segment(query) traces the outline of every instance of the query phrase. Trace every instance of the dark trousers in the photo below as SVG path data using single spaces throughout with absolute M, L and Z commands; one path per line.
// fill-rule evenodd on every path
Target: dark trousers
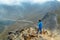
M 42 27 L 39 27 L 38 30 L 38 32 L 42 33 Z

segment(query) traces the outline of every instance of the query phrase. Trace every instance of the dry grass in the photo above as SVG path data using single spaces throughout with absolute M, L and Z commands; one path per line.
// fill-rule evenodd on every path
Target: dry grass
M 51 33 L 51 32 L 47 30 L 43 30 L 42 33 L 43 34 L 37 33 L 37 29 L 33 28 L 29 27 L 31 28 L 27 28 L 20 32 L 19 30 L 19 34 L 15 35 L 13 34 L 15 33 L 10 34 L 9 37 L 10 38 L 13 40 L 18 40 L 16 39 L 23 40 L 41 40 L 39 39 L 43 40 L 41 39 L 46 40 L 59 40 L 60 36 L 60 35 L 59 35 L 55 32 L 56 33 Z

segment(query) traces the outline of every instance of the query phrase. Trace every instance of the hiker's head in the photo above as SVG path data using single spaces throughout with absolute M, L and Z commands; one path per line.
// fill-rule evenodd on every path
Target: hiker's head
M 8 35 L 13 34 L 13 32 L 8 32 Z
M 41 20 L 38 21 L 41 22 Z

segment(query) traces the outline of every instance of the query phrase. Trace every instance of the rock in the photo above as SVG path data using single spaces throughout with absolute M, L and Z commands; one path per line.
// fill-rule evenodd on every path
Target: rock
M 34 28 L 31 27 L 30 28 L 27 28 L 20 32 L 19 31 L 14 32 L 16 33 L 16 35 L 13 33 L 9 35 L 8 38 L 9 40 L 48 40 L 51 39 L 52 36 L 50 36 L 52 34 L 49 31 L 46 30 L 42 30 L 42 34 L 39 33 L 37 34 L 37 30 Z M 19 33 L 20 33 L 20 34 Z M 49 33 L 50 33 L 50 34 Z M 19 35 L 18 34 L 19 34 Z

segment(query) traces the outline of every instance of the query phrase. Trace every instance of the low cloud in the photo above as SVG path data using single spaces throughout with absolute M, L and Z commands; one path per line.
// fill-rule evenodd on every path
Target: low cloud
M 49 1 L 55 1 L 53 0 L 0 0 L 0 4 L 4 4 L 13 5 L 19 5 L 23 2 L 27 2 L 34 3 L 43 3 Z

